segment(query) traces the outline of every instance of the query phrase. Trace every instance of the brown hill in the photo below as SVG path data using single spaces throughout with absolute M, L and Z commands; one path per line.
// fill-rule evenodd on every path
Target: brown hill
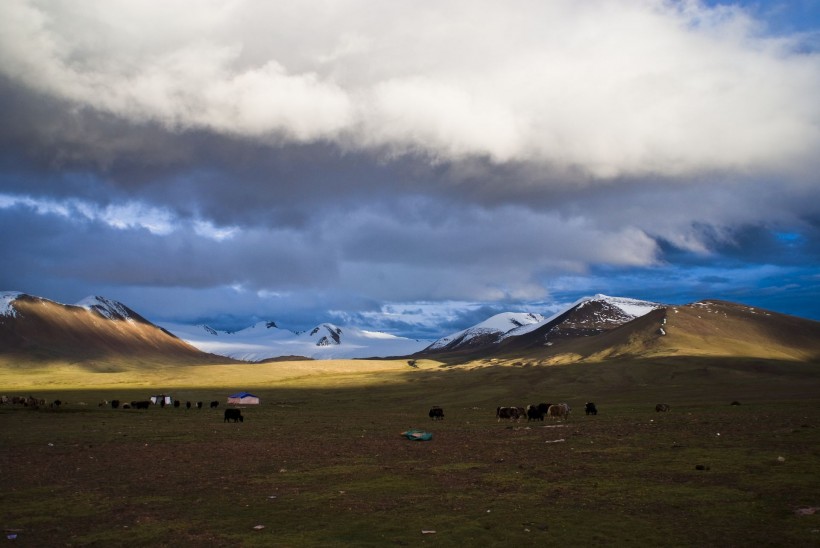
M 227 363 L 233 361 L 227 358 L 204 353 L 145 319 L 134 311 L 118 303 L 101 299 L 99 303 L 88 307 L 67 305 L 20 293 L 10 304 L 9 313 L 0 315 L 0 354 L 6 361 L 26 363 L 49 362 L 81 362 L 89 364 L 142 365 Z
M 800 318 L 722 301 L 708 300 L 682 306 L 671 306 L 655 310 L 626 324 L 590 337 L 579 337 L 552 340 L 550 346 L 545 346 L 543 335 L 534 332 L 522 340 L 512 341 L 499 352 L 505 356 L 519 355 L 542 358 L 557 362 L 590 361 L 619 358 L 715 357 L 752 358 L 793 361 L 820 361 L 820 322 Z

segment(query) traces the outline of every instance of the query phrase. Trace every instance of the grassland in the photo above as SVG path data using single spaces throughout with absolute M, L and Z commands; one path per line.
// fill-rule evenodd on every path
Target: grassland
M 456 366 L 423 360 L 413 369 L 404 361 L 283 362 L 269 364 L 108 369 L 65 364 L 40 368 L 8 365 L 0 368 L 0 392 L 67 401 L 60 409 L 0 408 L 0 526 L 22 546 L 200 545 L 205 546 L 552 546 L 591 543 L 615 546 L 817 546 L 820 542 L 820 512 L 803 516 L 799 510 L 820 506 L 820 366 L 802 362 L 681 359 L 669 361 L 609 362 L 547 366 L 530 360 L 480 361 Z M 524 405 L 541 401 L 567 401 L 575 408 L 569 422 L 498 423 L 495 418 L 496 405 Z M 184 401 L 220 401 L 220 409 L 191 410 L 153 407 L 145 412 L 97 406 L 102 399 L 134 400 L 162 392 Z M 249 390 L 262 397 L 262 406 L 244 408 L 244 423 L 223 423 L 224 398 L 235 390 Z M 410 427 L 431 430 L 433 440 L 415 443 L 399 435 Z M 431 404 L 444 406 L 447 419 L 431 423 L 426 412 Z M 583 402 L 596 401 L 600 415 L 584 416 Z M 670 403 L 671 413 L 655 413 L 657 402 Z

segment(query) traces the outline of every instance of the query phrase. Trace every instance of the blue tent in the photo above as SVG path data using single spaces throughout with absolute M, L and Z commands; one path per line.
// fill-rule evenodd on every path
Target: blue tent
M 253 404 L 260 404 L 260 401 L 258 397 L 254 395 L 247 392 L 241 392 L 229 396 L 227 403 L 230 404 L 240 405 Z

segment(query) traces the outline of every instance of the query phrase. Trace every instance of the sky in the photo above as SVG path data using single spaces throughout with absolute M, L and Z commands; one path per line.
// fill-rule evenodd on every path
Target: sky
M 327 321 L 416 338 L 439 338 L 506 310 L 549 314 L 585 295 L 603 294 L 676 304 L 719 298 L 820 321 L 820 2 L 813 0 L 735 2 L 683 0 L 488 0 L 280 2 L 254 1 L 4 0 L 0 34 L 0 291 L 19 291 L 70 304 L 94 294 L 120 301 L 154 322 L 203 323 L 222 329 L 239 329 L 260 320 L 299 330 Z

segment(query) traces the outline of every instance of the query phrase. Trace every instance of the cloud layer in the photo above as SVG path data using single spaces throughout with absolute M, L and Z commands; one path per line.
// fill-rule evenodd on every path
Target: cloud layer
M 478 155 L 494 162 L 532 162 L 593 177 L 698 174 L 725 170 L 754 172 L 815 166 L 820 108 L 813 95 L 820 85 L 817 56 L 800 54 L 799 41 L 765 36 L 759 24 L 737 8 L 708 9 L 695 2 L 628 1 L 522 2 L 513 7 L 492 2 L 396 3 L 380 7 L 364 1 L 307 4 L 298 8 L 258 2 L 176 3 L 171 7 L 115 1 L 85 2 L 80 10 L 73 1 L 39 5 L 17 0 L 6 6 L 0 45 L 2 73 L 31 90 L 137 123 L 156 123 L 171 131 L 201 130 L 275 142 L 330 141 L 354 150 L 381 150 L 394 154 L 414 152 L 445 162 Z
M 256 1 L 141 3 L 114 0 L 77 2 L 9 0 L 0 23 L 0 106 L 6 124 L 0 134 L 0 224 L 15 237 L 5 250 L 18 266 L 0 271 L 3 288 L 70 293 L 97 287 L 158 302 L 145 312 L 170 317 L 159 301 L 173 302 L 190 316 L 219 315 L 218 306 L 192 305 L 188 287 L 221 306 L 235 297 L 240 315 L 295 314 L 294 308 L 358 318 L 401 302 L 473 302 L 523 306 L 573 294 L 566 280 L 585 288 L 601 268 L 624 274 L 709 264 L 716 270 L 790 261 L 816 267 L 820 133 L 820 69 L 816 30 L 788 33 L 768 27 L 754 7 L 654 0 L 391 3 L 358 0 L 292 5 Z M 774 234 L 799 234 L 802 261 L 795 261 L 795 240 L 779 240 Z M 769 237 L 773 243 L 764 258 L 754 252 Z

